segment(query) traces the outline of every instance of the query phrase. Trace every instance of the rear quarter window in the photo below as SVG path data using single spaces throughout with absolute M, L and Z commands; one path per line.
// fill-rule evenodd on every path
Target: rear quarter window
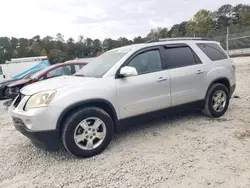
M 197 46 L 211 59 L 209 60 L 216 61 L 226 59 L 228 58 L 226 54 L 223 50 L 218 44 L 214 43 L 197 43 Z

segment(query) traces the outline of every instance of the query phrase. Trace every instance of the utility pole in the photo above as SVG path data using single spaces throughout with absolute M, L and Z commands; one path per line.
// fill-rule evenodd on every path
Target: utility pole
M 227 32 L 226 39 L 226 43 L 227 53 L 229 56 L 229 27 L 227 27 Z

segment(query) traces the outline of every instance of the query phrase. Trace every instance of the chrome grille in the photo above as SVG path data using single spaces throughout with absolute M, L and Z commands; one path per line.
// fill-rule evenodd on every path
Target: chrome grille
M 14 107 L 16 108 L 20 103 L 24 96 L 23 94 L 19 94 L 16 98 L 13 104 Z

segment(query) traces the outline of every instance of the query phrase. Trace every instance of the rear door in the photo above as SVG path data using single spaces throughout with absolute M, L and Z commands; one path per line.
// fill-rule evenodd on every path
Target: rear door
M 200 100 L 204 98 L 204 93 L 202 90 L 205 80 L 205 71 L 204 66 L 198 57 L 192 49 L 186 44 L 173 44 L 164 46 L 165 56 L 165 61 L 169 71 L 171 79 L 171 86 L 172 106 L 174 106 Z

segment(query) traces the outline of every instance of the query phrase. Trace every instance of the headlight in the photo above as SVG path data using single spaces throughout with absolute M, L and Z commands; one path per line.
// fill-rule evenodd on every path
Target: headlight
M 29 98 L 29 99 L 25 106 L 25 110 L 27 111 L 34 108 L 44 107 L 48 106 L 48 105 L 51 101 L 55 95 L 56 93 L 55 89 L 50 91 L 46 91 L 35 94 Z

